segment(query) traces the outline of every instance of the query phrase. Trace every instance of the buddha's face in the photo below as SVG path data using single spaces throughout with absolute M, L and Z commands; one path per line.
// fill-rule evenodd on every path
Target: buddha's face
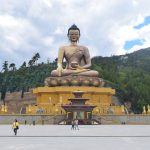
M 69 30 L 69 32 L 68 36 L 70 41 L 73 42 L 77 42 L 79 39 L 80 35 L 79 30 Z

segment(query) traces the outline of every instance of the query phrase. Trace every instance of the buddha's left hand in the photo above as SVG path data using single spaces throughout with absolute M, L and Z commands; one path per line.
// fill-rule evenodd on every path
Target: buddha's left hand
M 82 70 L 84 68 L 79 65 L 77 65 L 76 68 L 78 70 Z

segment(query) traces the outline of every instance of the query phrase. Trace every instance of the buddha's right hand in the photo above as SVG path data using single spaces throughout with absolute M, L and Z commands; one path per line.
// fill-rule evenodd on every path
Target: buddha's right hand
M 63 71 L 62 64 L 59 64 L 58 62 L 57 72 L 58 70 L 58 76 L 61 76 Z

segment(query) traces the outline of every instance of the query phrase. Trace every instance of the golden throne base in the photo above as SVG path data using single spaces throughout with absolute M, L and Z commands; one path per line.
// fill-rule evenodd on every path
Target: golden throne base
M 56 114 L 62 112 L 61 104 L 66 104 L 70 102 L 67 100 L 74 97 L 72 93 L 72 92 L 77 91 L 83 91 L 84 93 L 83 98 L 87 98 L 90 100 L 86 103 L 92 104 L 98 106 L 102 106 L 109 107 L 112 102 L 112 97 L 115 93 L 115 90 L 111 88 L 101 87 L 97 87 L 71 86 L 72 87 L 66 86 L 60 86 L 56 87 L 40 87 L 33 89 L 33 93 L 36 94 L 36 104 L 38 108 L 41 107 L 46 110 L 46 113 Z M 35 113 L 35 111 L 30 111 L 30 114 Z M 31 109 L 33 109 L 32 107 Z M 28 111 L 27 113 L 29 113 Z M 36 110 L 36 107 L 35 108 Z

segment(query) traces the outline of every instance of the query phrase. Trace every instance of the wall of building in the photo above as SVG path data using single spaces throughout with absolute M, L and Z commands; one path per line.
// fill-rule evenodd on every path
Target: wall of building
M 26 123 L 30 125 L 34 123 L 35 121 L 35 124 L 58 124 L 58 122 L 59 122 L 66 117 L 62 115 L 53 116 L 51 115 L 0 115 L 0 124 L 12 124 L 16 118 L 20 124 L 25 124 L 25 120 L 26 122 Z
M 28 125 L 29 124 L 33 124 L 33 122 L 34 120 L 36 124 L 42 124 L 42 121 L 44 121 L 44 124 L 59 124 L 57 123 L 66 118 L 65 117 L 64 115 L 59 115 L 55 116 L 51 115 L 0 115 L 0 124 L 10 124 L 16 119 L 22 124 L 24 124 L 26 119 Z M 95 119 L 99 120 L 102 124 L 124 124 L 122 123 L 129 124 L 146 124 L 150 125 L 150 115 L 103 115 L 99 116 L 93 116 L 93 120 Z
M 134 115 L 104 115 L 98 116 L 94 115 L 93 118 L 99 121 L 103 124 L 150 124 L 150 114 L 148 115 L 149 114 L 145 115 L 139 114 L 140 115 L 136 114 L 132 114 Z

